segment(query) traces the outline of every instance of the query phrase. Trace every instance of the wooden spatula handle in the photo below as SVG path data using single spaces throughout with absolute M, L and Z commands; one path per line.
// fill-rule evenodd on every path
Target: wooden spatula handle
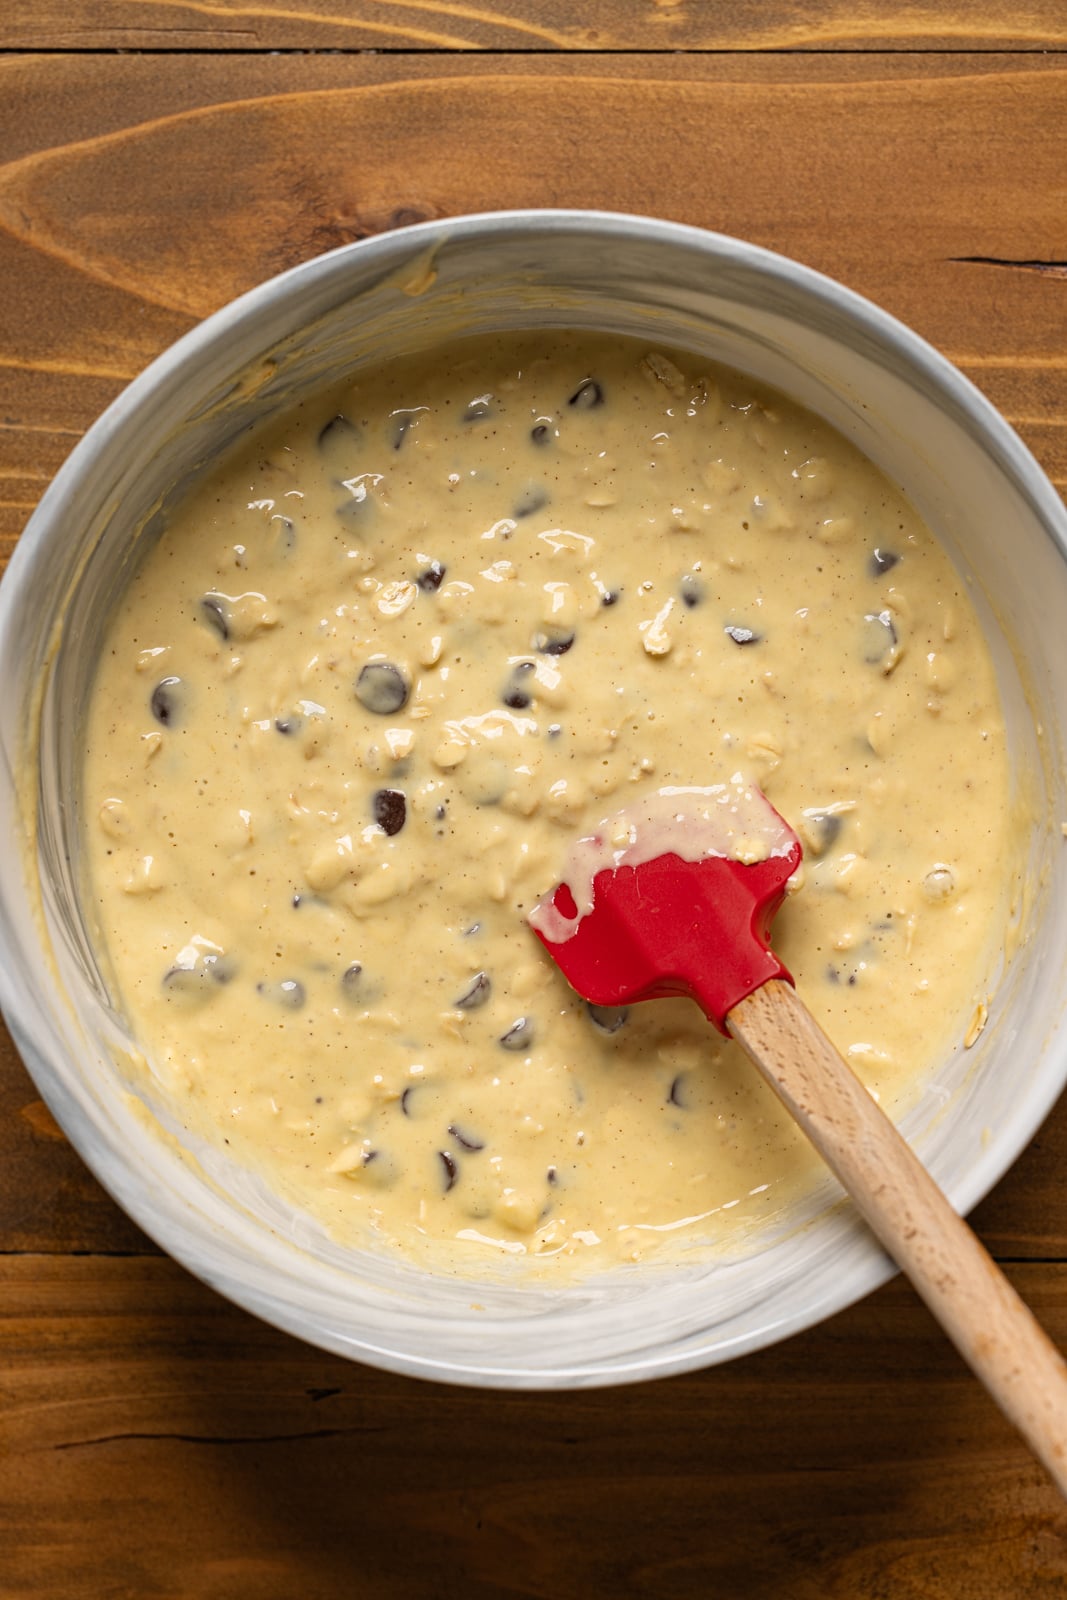
M 964 1357 L 1040 1459 L 1062 1493 L 1067 1497 L 1067 1365 L 966 1223 L 957 1214 L 897 1130 L 827 1038 L 789 984 L 772 979 L 733 1008 L 727 1019 L 729 1029 L 824 1157 L 890 1255 L 905 1272 Z

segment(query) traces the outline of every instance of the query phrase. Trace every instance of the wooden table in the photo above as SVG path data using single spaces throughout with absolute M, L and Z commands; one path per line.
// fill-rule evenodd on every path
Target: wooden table
M 1067 8 L 1061 0 L 895 3 L 883 0 L 503 0 L 301 0 L 7 0 L 0 19 L 0 459 L 0 536 L 6 556 L 50 476 L 104 404 L 190 323 L 258 280 L 326 248 L 419 219 L 514 205 L 579 205 L 654 213 L 739 234 L 826 270 L 902 317 L 954 359 L 1012 420 L 1061 489 L 1067 482 Z M 5 1038 L 0 1070 L 0 1596 L 48 1600 L 348 1600 L 369 1597 L 710 1597 L 714 1600 L 1010 1600 L 1067 1594 L 1066 1518 L 1054 1492 L 903 1283 L 896 1282 L 814 1332 L 724 1368 L 634 1389 L 544 1397 L 454 1391 L 383 1375 L 313 1351 L 231 1308 L 158 1253 L 81 1168 Z M 1067 1345 L 1067 1104 L 976 1215 L 983 1236 L 1056 1338 Z

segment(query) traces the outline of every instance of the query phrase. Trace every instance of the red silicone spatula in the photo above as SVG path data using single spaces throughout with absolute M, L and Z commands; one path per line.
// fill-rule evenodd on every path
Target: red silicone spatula
M 738 1041 L 844 1186 L 883 1245 L 910 1279 L 961 1352 L 1067 1497 L 1067 1366 L 1024 1304 L 797 996 L 787 971 L 768 948 L 770 925 L 802 856 L 799 841 L 758 790 L 735 781 L 709 790 L 665 790 L 633 811 L 619 813 L 575 846 L 563 883 L 530 913 L 534 929 L 575 990 L 596 1005 L 614 1005 L 669 996 L 691 995 L 720 1030 Z

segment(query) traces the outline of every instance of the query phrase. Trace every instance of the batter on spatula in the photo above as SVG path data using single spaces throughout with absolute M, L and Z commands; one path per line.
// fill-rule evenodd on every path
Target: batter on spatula
M 1016 857 L 1002 722 L 990 659 L 961 579 L 901 496 L 830 428 L 781 398 L 697 358 L 582 333 L 476 340 L 358 376 L 245 444 L 173 512 L 116 614 L 93 693 L 86 743 L 85 809 L 92 892 L 115 987 L 161 1088 L 182 1118 L 342 1237 L 476 1272 L 489 1252 L 540 1258 L 553 1275 L 728 1241 L 789 1205 L 817 1168 L 770 1095 L 686 1000 L 605 1013 L 577 1000 L 532 936 L 525 917 L 558 880 L 570 842 L 619 810 L 716 772 L 756 782 L 803 836 L 804 883 L 778 914 L 775 945 L 821 1020 L 883 1102 L 899 1107 L 940 1057 L 978 1029 L 1001 945 Z

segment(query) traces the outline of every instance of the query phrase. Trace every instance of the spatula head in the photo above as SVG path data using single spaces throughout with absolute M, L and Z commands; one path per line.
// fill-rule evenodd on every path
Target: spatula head
M 692 996 L 724 1034 L 729 1010 L 773 976 L 792 981 L 788 971 L 769 948 L 770 925 L 802 856 L 799 839 L 758 791 L 753 792 L 768 814 L 770 847 L 762 859 L 739 860 L 737 853 L 696 855 L 683 813 L 678 820 L 678 853 L 670 849 L 669 830 L 656 829 L 657 854 L 643 860 L 641 847 L 618 853 L 619 859 L 583 880 L 579 867 L 535 908 L 529 920 L 573 988 L 593 1004 L 608 1006 L 679 995 Z M 749 857 L 757 853 L 748 834 L 741 848 Z M 625 811 L 609 821 L 617 838 Z M 600 832 L 581 845 L 600 845 Z M 598 857 L 586 848 L 585 861 Z

